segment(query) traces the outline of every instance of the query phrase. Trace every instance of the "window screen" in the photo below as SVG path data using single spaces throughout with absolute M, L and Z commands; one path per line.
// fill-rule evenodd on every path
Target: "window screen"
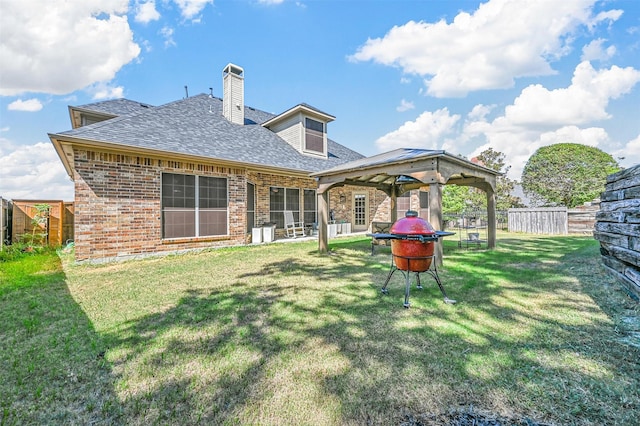
M 162 219 L 163 239 L 205 236 L 226 235 L 228 227 L 228 214 L 227 179 L 221 178 L 163 173 L 162 178 Z
M 317 215 L 316 206 L 317 198 L 315 190 L 311 190 L 305 189 L 303 193 L 304 223 L 309 225 L 317 222 Z
M 278 228 L 284 228 L 284 211 L 289 210 L 293 212 L 294 219 L 296 222 L 300 221 L 300 190 L 296 188 L 270 187 L 270 222 L 275 223 Z
M 324 154 L 324 123 L 309 118 L 305 118 L 305 150 L 311 151 L 319 153 Z

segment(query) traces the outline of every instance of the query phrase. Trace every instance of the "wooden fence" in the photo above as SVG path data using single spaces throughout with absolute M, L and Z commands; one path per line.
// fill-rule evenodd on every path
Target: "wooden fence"
M 17 242 L 26 234 L 31 234 L 34 230 L 34 225 L 32 220 L 37 210 L 35 206 L 38 204 L 47 204 L 50 206 L 49 213 L 45 225 L 37 229 L 35 233 L 46 233 L 46 243 L 51 246 L 59 246 L 65 244 L 67 240 L 73 240 L 73 203 L 66 203 L 60 200 L 13 200 L 12 235 L 12 242 Z
M 564 207 L 552 207 L 550 208 L 513 208 L 508 210 L 508 230 L 511 232 L 521 232 L 539 234 L 564 235 L 568 234 L 568 210 Z
M 0 197 L 0 250 L 2 250 L 6 240 L 9 240 L 10 236 L 10 220 L 11 204 L 9 200 Z
M 514 208 L 508 210 L 508 230 L 514 232 L 521 232 L 537 234 L 559 235 L 576 234 L 585 234 L 592 235 L 596 219 L 596 214 L 599 207 L 599 200 L 573 209 L 568 209 L 564 207 L 540 208 Z
M 613 274 L 634 299 L 640 300 L 640 164 L 612 175 L 608 176 L 605 191 L 601 197 L 600 211 L 597 213 L 594 236 L 600 243 L 603 264 L 608 271 Z

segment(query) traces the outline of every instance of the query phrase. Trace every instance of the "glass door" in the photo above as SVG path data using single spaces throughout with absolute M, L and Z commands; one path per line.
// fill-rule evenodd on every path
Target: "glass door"
M 369 219 L 368 196 L 366 192 L 354 192 L 353 197 L 353 231 L 363 231 L 368 229 Z

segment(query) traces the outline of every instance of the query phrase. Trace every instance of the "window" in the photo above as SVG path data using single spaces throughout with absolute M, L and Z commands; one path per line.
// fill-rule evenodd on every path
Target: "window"
M 275 223 L 278 228 L 284 228 L 284 211 L 289 210 L 293 212 L 295 222 L 300 221 L 300 190 L 295 188 L 270 187 L 270 222 Z
M 85 114 L 81 114 L 81 126 L 85 126 L 103 121 L 105 119 L 94 116 Z
M 247 231 L 248 233 L 252 232 L 252 229 L 255 225 L 255 185 L 251 183 L 247 183 Z
M 409 191 L 397 197 L 397 218 L 399 219 L 405 217 L 407 211 L 410 210 L 411 204 L 411 192 Z
M 422 218 L 428 221 L 430 220 L 429 215 L 429 192 L 427 191 L 419 191 L 420 210 L 419 215 Z
M 227 235 L 228 223 L 228 216 L 227 179 L 219 178 L 176 174 L 162 173 L 162 218 L 163 238 L 179 238 Z
M 311 190 L 305 189 L 303 193 L 304 221 L 305 225 L 310 225 L 317 222 L 316 201 L 317 201 L 316 192 L 315 190 Z
M 324 123 L 309 118 L 305 118 L 305 150 L 310 151 L 321 154 L 325 154 L 324 145 Z

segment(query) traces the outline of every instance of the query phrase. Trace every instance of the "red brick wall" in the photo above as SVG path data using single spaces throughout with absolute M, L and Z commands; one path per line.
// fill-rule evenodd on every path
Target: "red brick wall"
M 277 175 L 241 169 L 169 160 L 76 149 L 74 153 L 75 209 L 75 255 L 77 261 L 100 261 L 213 247 L 241 245 L 247 243 L 246 220 L 246 186 L 248 181 L 256 185 L 256 226 L 270 221 L 270 198 L 269 191 L 271 186 L 305 189 L 316 189 L 316 183 L 312 178 Z M 161 229 L 161 176 L 163 172 L 222 177 L 228 178 L 229 200 L 229 235 L 225 236 L 171 240 L 163 240 Z M 336 219 L 351 222 L 352 210 L 352 190 L 369 191 L 370 220 L 388 220 L 388 199 L 384 193 L 371 188 L 343 187 L 330 190 L 330 204 L 336 211 Z M 346 202 L 340 205 L 340 193 L 345 194 Z M 283 237 L 284 230 L 276 230 L 276 237 Z M 304 204 L 301 191 L 300 206 Z
M 246 179 L 244 170 L 157 159 L 80 150 L 75 150 L 75 185 L 75 250 L 76 260 L 105 260 L 121 257 L 128 257 L 209 247 L 243 244 L 245 237 L 245 227 Z M 173 240 L 161 240 L 161 208 L 160 201 L 162 172 L 193 174 L 228 178 L 229 193 L 229 235 L 222 237 L 192 238 Z

